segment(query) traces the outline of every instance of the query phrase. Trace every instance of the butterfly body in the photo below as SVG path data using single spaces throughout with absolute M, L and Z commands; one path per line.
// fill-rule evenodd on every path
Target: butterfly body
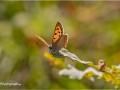
M 49 48 L 49 52 L 54 56 L 58 58 L 63 58 L 63 55 L 59 53 L 59 50 L 56 50 L 54 47 L 50 46 Z

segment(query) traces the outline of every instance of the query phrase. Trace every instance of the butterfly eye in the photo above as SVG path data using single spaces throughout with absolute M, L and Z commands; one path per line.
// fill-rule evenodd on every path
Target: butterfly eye
M 52 48 L 50 45 L 49 49 L 51 50 Z

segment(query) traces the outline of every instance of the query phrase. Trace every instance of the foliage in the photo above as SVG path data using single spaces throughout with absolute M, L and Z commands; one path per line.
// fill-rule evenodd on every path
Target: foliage
M 88 62 L 80 60 L 76 55 L 71 53 L 67 50 L 65 49 L 61 49 L 60 52 L 61 53 L 65 56 L 66 56 L 72 59 L 73 61 L 76 60 L 81 63 L 88 66 L 90 68 L 85 69 L 84 71 L 78 70 L 74 67 L 68 64 L 68 68 L 64 69 L 62 69 L 59 73 L 59 75 L 64 75 L 62 76 L 66 75 L 64 76 L 69 76 L 70 79 L 78 79 L 78 80 L 83 78 L 84 77 L 89 78 L 87 79 L 93 80 L 93 79 L 92 77 L 96 75 L 97 76 L 100 78 L 98 79 L 103 78 L 104 78 L 106 82 L 112 82 L 110 83 L 114 84 L 115 88 L 119 88 L 120 82 L 120 69 L 115 67 L 118 67 L 116 66 L 112 66 L 112 68 L 110 68 L 106 66 L 105 67 L 101 66 L 101 63 L 100 63 L 97 65 L 93 64 L 92 62 Z M 60 62 L 58 65 L 58 61 L 56 59 L 49 55 L 45 55 L 48 59 L 48 60 L 50 59 L 51 61 L 49 62 L 53 62 L 54 60 L 54 64 L 51 66 L 55 65 L 59 66 L 57 65 L 63 66 Z M 107 64 L 102 60 L 99 61 L 99 62 L 103 61 L 104 64 Z M 101 72 L 103 73 L 100 73 Z

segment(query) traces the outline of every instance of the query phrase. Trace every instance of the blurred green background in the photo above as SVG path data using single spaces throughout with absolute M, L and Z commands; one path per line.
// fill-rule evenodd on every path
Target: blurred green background
M 61 1 L 56 1 L 0 1 L 0 82 L 17 82 L 21 83 L 21 86 L 8 86 L 0 85 L 0 88 L 6 88 L 35 89 L 87 89 L 92 88 L 90 89 L 99 88 L 114 88 L 114 86 L 109 83 L 105 83 L 103 79 L 99 80 L 96 78 L 94 82 L 93 82 L 88 79 L 83 78 L 82 80 L 72 80 L 67 77 L 58 76 L 55 68 L 51 67 L 47 61 L 47 58 L 44 57 L 44 52 L 48 52 L 48 48 L 42 46 L 38 48 L 34 45 L 31 44 L 27 38 L 27 36 L 32 34 L 36 34 L 44 38 L 50 45 L 55 25 L 57 21 L 60 21 L 63 25 L 65 33 L 69 35 L 69 41 L 67 47 L 69 51 L 74 53 L 83 60 L 89 60 L 97 64 L 100 59 L 104 59 L 107 63 L 108 66 L 115 65 L 119 65 L 120 53 L 120 2 L 115 1 L 110 2 L 102 1 Z M 83 69 L 87 67 L 80 64 L 76 64 L 79 69 Z

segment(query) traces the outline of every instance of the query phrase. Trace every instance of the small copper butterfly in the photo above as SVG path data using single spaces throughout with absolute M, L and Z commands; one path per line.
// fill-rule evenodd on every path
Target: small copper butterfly
M 51 45 L 49 45 L 44 41 L 46 40 L 44 40 L 38 36 L 36 34 L 36 36 L 39 40 L 39 42 L 41 42 L 45 44 L 45 45 L 49 47 L 49 52 L 54 56 L 58 58 L 62 58 L 64 56 L 58 51 L 62 49 L 62 48 L 66 48 L 66 47 L 68 40 L 68 35 L 66 34 L 64 34 L 64 32 L 62 24 L 59 22 L 57 22 L 55 27 L 52 41 Z

